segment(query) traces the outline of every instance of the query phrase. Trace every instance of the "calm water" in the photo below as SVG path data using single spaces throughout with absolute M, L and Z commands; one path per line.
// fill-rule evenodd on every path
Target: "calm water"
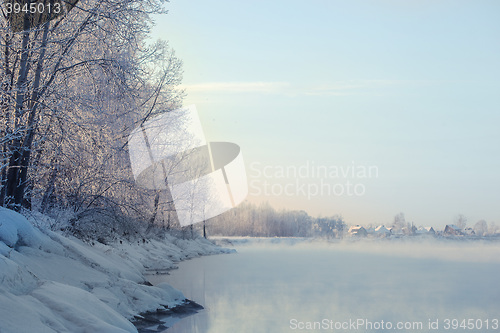
M 186 297 L 201 304 L 206 308 L 202 312 L 185 318 L 174 324 L 167 332 L 248 332 L 353 331 L 353 325 L 344 330 L 338 328 L 354 321 L 358 324 L 355 331 L 364 332 L 411 332 L 445 331 L 446 319 L 474 319 L 474 325 L 482 324 L 484 332 L 500 332 L 493 327 L 495 319 L 500 319 L 500 246 L 405 244 L 363 245 L 357 244 L 346 246 L 337 244 L 323 245 L 260 245 L 235 247 L 239 253 L 200 258 L 181 263 L 179 269 L 171 272 L 169 276 L 151 276 L 151 283 L 167 282 L 182 291 Z M 411 329 L 382 329 L 381 320 L 392 324 L 413 325 Z M 300 331 L 301 325 L 314 325 L 314 321 L 329 324 L 322 329 Z M 429 319 L 434 323 L 438 320 L 438 330 L 429 330 Z

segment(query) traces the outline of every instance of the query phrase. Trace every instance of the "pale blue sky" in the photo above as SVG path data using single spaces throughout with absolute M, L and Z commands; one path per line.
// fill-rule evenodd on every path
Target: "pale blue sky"
M 500 223 L 498 204 L 500 197 L 500 158 L 498 146 L 500 142 L 500 1 L 387 0 L 311 1 L 232 1 L 172 0 L 167 6 L 169 14 L 158 19 L 155 36 L 168 40 L 184 63 L 184 82 L 188 95 L 184 104 L 196 104 L 208 139 L 235 142 L 241 146 L 249 175 L 254 184 L 289 184 L 295 179 L 256 179 L 249 165 L 281 167 L 312 164 L 325 166 L 376 165 L 379 171 L 378 178 L 352 180 L 363 184 L 367 192 L 362 196 L 345 196 L 317 195 L 308 200 L 300 191 L 291 196 L 258 196 L 251 192 L 249 200 L 257 202 L 265 199 L 278 208 L 303 209 L 314 215 L 342 214 L 349 224 L 390 223 L 396 213 L 404 212 L 408 220 L 420 225 L 444 226 L 460 213 L 468 216 L 470 226 L 480 219 Z M 318 183 L 320 179 L 301 179 L 301 183 Z M 326 179 L 331 183 L 344 183 L 347 179 Z

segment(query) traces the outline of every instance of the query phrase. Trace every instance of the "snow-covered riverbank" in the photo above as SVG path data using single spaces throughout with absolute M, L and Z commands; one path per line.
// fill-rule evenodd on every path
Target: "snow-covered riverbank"
M 215 246 L 204 239 L 182 240 L 168 236 L 162 241 L 156 240 L 134 243 L 125 242 L 106 245 L 99 243 L 91 246 L 73 237 L 69 237 L 47 230 L 41 230 L 34 227 L 21 215 L 0 207 L 0 333 L 35 332 L 137 332 L 131 321 L 141 313 L 169 308 L 182 304 L 186 299 L 182 293 L 166 284 L 150 286 L 144 274 L 148 271 L 172 269 L 176 262 L 202 255 L 225 253 L 229 251 Z

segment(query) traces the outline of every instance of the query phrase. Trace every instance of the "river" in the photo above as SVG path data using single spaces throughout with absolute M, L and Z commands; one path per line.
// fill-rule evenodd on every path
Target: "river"
M 164 332 L 207 332 L 220 333 L 321 331 L 396 332 L 435 332 L 464 323 L 475 326 L 473 331 L 497 332 L 500 315 L 500 244 L 463 244 L 432 242 L 353 244 L 338 244 L 312 243 L 291 245 L 287 242 L 271 243 L 249 243 L 235 245 L 238 253 L 197 258 L 179 264 L 179 268 L 168 275 L 150 277 L 152 283 L 167 282 L 184 293 L 186 297 L 204 306 L 205 310 L 181 320 Z

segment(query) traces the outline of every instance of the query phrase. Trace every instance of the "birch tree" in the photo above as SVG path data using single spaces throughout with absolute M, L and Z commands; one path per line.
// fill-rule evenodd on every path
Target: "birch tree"
M 68 14 L 22 31 L 15 31 L 5 10 L 0 28 L 2 52 L 0 106 L 2 110 L 0 125 L 1 163 L 1 179 L 0 204 L 16 210 L 37 204 L 43 212 L 53 206 L 71 207 L 77 212 L 94 207 L 111 206 L 120 209 L 137 211 L 139 206 L 149 200 L 151 193 L 142 193 L 134 186 L 130 172 L 125 138 L 138 123 L 158 112 L 165 112 L 179 106 L 183 95 L 175 87 L 181 80 L 181 63 L 165 42 L 148 44 L 147 39 L 152 23 L 151 14 L 165 13 L 161 0 L 94 1 L 78 2 Z M 31 20 L 26 13 L 24 22 Z

